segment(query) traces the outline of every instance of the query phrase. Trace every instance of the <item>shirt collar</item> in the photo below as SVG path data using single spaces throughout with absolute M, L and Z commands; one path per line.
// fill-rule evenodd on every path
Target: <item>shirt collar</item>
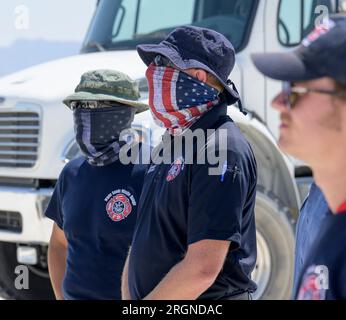
M 213 128 L 220 118 L 222 116 L 226 116 L 227 114 L 227 106 L 226 102 L 221 102 L 213 107 L 192 125 L 188 128 L 192 131 L 193 131 L 199 128 L 204 130 Z M 162 142 L 163 140 L 170 141 L 168 140 L 175 138 L 169 134 L 168 130 L 166 130 L 163 135 L 162 138 Z
M 227 115 L 227 104 L 223 102 L 221 102 L 212 108 L 193 124 L 190 128 L 193 131 L 199 128 L 204 129 L 208 129 L 213 127 L 217 122 L 221 116 L 223 116 Z
M 336 211 L 336 215 L 337 214 L 345 213 L 346 211 L 346 201 L 344 201 L 338 208 Z

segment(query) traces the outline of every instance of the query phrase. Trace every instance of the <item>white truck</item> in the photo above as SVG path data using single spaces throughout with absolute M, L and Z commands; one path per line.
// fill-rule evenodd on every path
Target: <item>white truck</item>
M 126 73 L 139 82 L 143 100 L 148 97 L 148 89 L 144 75 L 146 68 L 135 51 L 136 44 L 160 42 L 176 26 L 190 24 L 214 29 L 222 33 L 233 42 L 237 53 L 237 64 L 231 76 L 241 94 L 243 104 L 250 112 L 246 117 L 240 114 L 235 107 L 230 107 L 229 112 L 251 143 L 258 161 L 258 191 L 256 210 L 258 261 L 253 276 L 258 285 L 255 299 L 289 299 L 293 272 L 294 228 L 304 190 L 311 180 L 311 171 L 305 165 L 297 166 L 297 162 L 281 153 L 276 146 L 278 115 L 270 108 L 270 100 L 281 90 L 280 83 L 264 78 L 254 67 L 250 58 L 251 52 L 264 52 L 284 50 L 296 46 L 313 27 L 320 12 L 316 8 L 328 9 L 330 13 L 338 10 L 341 1 L 330 0 L 99 0 L 96 10 L 79 55 L 35 66 L 0 79 L 0 286 L 6 298 L 21 299 L 48 299 L 53 297 L 47 269 L 47 247 L 53 223 L 43 215 L 60 172 L 65 164 L 80 152 L 74 141 L 72 116 L 68 108 L 62 104 L 62 99 L 73 91 L 83 72 L 93 69 L 115 69 Z M 136 117 L 135 126 L 144 141 L 153 143 L 162 131 L 155 126 L 148 111 Z M 27 264 L 30 273 L 28 290 L 17 290 L 14 285 L 15 269 L 18 264 Z

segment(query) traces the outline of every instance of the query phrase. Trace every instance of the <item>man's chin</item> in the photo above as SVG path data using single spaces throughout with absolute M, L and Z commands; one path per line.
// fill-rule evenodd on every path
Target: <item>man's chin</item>
M 286 137 L 285 138 L 281 136 L 280 137 L 278 142 L 278 146 L 282 152 L 288 155 L 298 159 L 302 159 L 302 153 L 301 146 L 291 140 Z
M 281 134 L 278 141 L 278 145 L 281 151 L 282 151 L 291 155 L 293 152 L 294 154 L 294 144 L 285 136 Z

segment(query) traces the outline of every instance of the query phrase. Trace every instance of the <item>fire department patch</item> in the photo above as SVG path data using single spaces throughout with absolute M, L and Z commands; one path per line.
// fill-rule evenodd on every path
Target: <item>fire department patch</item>
M 326 290 L 328 287 L 328 272 L 324 270 L 327 268 L 324 266 L 313 266 L 309 267 L 302 280 L 298 295 L 298 300 L 325 300 L 326 294 Z
M 106 211 L 110 219 L 116 222 L 118 222 L 124 219 L 129 216 L 132 211 L 134 206 L 136 206 L 136 201 L 132 194 L 128 191 L 124 189 L 119 189 L 112 192 L 105 198 L 106 206 Z
M 166 177 L 166 181 L 170 182 L 176 178 L 184 168 L 184 159 L 183 157 L 179 157 L 172 163 L 171 167 L 168 172 Z

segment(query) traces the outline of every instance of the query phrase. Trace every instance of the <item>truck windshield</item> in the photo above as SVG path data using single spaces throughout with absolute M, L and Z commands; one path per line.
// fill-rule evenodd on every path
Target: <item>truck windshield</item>
M 241 49 L 247 39 L 257 5 L 257 1 L 253 0 L 176 0 L 172 1 L 154 0 L 100 0 L 82 48 L 82 53 L 106 50 L 128 50 L 135 49 L 136 45 L 146 43 L 157 43 L 161 41 L 175 28 L 182 25 L 191 25 L 213 29 L 225 35 L 232 43 L 237 51 Z

